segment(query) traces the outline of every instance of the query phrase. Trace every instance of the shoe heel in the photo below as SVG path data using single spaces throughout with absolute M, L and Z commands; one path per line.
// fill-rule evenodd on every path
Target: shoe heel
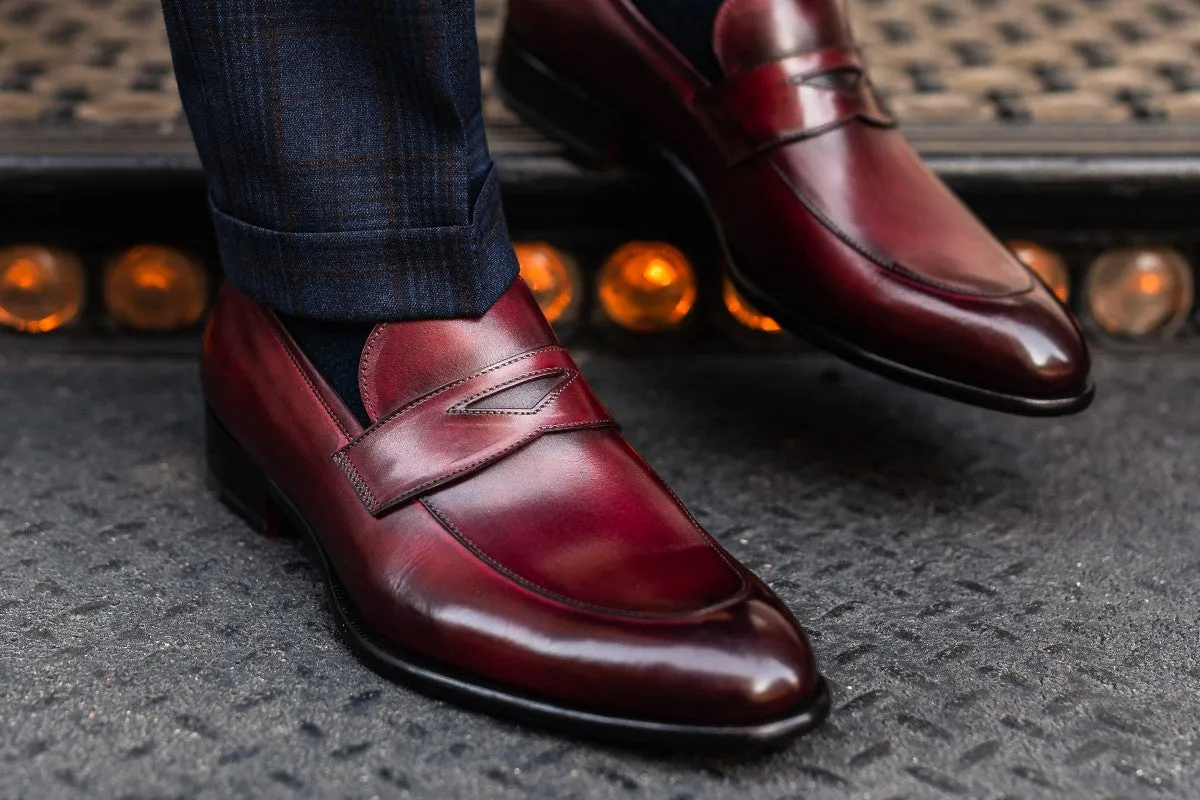
M 522 119 L 545 134 L 565 144 L 572 155 L 586 166 L 600 168 L 619 163 L 621 117 L 618 112 L 562 78 L 519 44 L 511 33 L 507 31 L 503 35 L 495 73 L 495 86 L 498 96 Z
M 210 409 L 206 407 L 206 449 L 209 483 L 224 503 L 256 529 L 271 538 L 287 535 L 287 528 L 276 504 L 271 497 L 270 485 L 265 475 Z

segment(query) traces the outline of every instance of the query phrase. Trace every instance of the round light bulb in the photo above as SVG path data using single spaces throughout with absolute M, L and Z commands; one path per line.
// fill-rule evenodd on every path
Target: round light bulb
M 185 329 L 196 324 L 202 317 L 208 302 L 208 276 L 202 265 L 194 258 L 174 248 L 157 245 L 141 245 L 128 249 L 110 263 L 105 274 L 104 297 L 109 311 L 120 324 L 139 330 L 162 332 Z
M 84 305 L 86 280 L 84 270 L 79 259 L 69 252 L 56 248 L 30 244 L 23 244 L 0 249 L 0 324 L 27 333 L 42 333 L 59 329 L 78 317 Z
M 1071 289 L 1069 271 L 1063 259 L 1051 249 L 1030 241 L 1013 241 L 1008 245 L 1015 255 L 1043 281 L 1062 302 L 1066 303 L 1069 299 Z
M 520 275 L 531 291 L 548 321 L 552 323 L 565 319 L 573 307 L 576 296 L 577 271 L 569 257 L 557 248 L 545 242 L 516 243 L 515 249 L 520 267 Z
M 1101 256 L 1090 268 L 1086 287 L 1088 303 L 1093 319 L 1106 331 L 1115 335 L 1135 337 L 1170 331 L 1182 324 L 1192 308 L 1194 296 L 1194 282 L 1191 266 L 1183 255 L 1173 249 L 1162 247 L 1142 247 L 1115 250 Z
M 632 242 L 623 246 L 611 255 L 602 269 L 599 279 L 599 295 L 600 305 L 609 318 L 622 327 L 636 332 L 656 332 L 678 327 L 695 306 L 698 291 L 694 272 L 688 260 L 677 248 L 663 242 Z

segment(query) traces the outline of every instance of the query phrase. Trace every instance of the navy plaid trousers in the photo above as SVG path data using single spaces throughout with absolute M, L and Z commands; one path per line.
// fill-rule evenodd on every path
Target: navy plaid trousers
M 162 0 L 177 76 L 186 113 L 203 163 L 222 260 L 229 280 L 240 290 L 284 314 L 335 321 L 368 321 L 477 316 L 489 308 L 517 276 L 517 266 L 501 208 L 498 182 L 487 149 L 482 119 L 479 62 L 473 0 Z

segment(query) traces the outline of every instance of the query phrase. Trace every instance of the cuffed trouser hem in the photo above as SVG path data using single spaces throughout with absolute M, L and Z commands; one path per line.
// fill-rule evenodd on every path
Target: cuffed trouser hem
M 366 322 L 478 317 L 490 308 L 518 276 L 518 267 L 502 210 L 498 180 L 494 166 L 473 206 L 470 225 L 437 227 L 334 232 L 286 232 L 259 227 L 221 211 L 209 200 L 226 277 L 237 289 L 279 313 L 327 321 Z

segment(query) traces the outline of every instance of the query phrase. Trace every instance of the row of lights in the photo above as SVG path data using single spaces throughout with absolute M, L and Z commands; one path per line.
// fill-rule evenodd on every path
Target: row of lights
M 598 276 L 596 298 L 605 317 L 624 329 L 639 333 L 663 332 L 680 327 L 696 307 L 699 292 L 696 273 L 686 256 L 677 248 L 665 242 L 630 242 L 620 247 L 607 258 Z M 577 313 L 582 278 L 574 259 L 553 245 L 543 242 L 517 243 L 516 250 L 522 277 L 530 288 L 547 318 L 553 323 L 571 321 Z M 764 333 L 781 333 L 782 329 L 776 321 L 760 312 L 725 277 L 722 292 L 724 304 L 730 315 L 745 328 Z
M 1084 286 L 1085 299 L 1092 318 L 1101 329 L 1114 336 L 1137 337 L 1173 332 L 1187 320 L 1194 303 L 1193 267 L 1180 252 L 1167 247 L 1135 247 L 1107 251 L 1090 266 Z M 606 261 L 597 279 L 597 300 L 606 317 L 621 327 L 634 332 L 659 332 L 679 327 L 692 311 L 698 298 L 695 273 L 685 256 L 671 245 L 659 242 L 632 242 L 618 249 Z M 542 242 L 517 245 L 522 274 L 552 323 L 568 318 L 579 295 L 580 274 L 572 259 L 553 245 Z M 1008 244 L 1018 258 L 1030 267 L 1064 303 L 1071 301 L 1071 279 L 1065 260 L 1054 251 L 1030 241 L 1015 241 Z M 722 300 L 730 316 L 747 329 L 765 333 L 781 333 L 779 323 L 754 308 L 726 277 L 723 283 Z
M 199 323 L 209 302 L 208 274 L 199 260 L 173 247 L 139 244 L 109 259 L 103 270 L 103 298 L 107 311 L 120 326 L 142 331 L 163 332 L 185 329 Z M 599 282 L 599 302 L 610 319 L 625 329 L 640 332 L 664 331 L 678 326 L 688 317 L 696 304 L 698 293 L 695 270 L 679 249 L 662 242 L 632 242 L 617 250 L 605 264 Z M 21 244 L 0 249 L 0 325 L 26 333 L 44 333 L 67 327 L 82 315 L 87 299 L 87 273 L 79 256 L 61 248 L 32 244 Z M 559 249 L 544 243 L 523 243 L 516 246 L 522 273 L 550 322 L 565 322 L 573 317 L 583 280 L 573 260 Z M 757 312 L 728 283 L 724 291 L 729 312 L 746 326 L 771 333 L 781 330 L 773 321 Z
M 1194 304 L 1193 267 L 1179 251 L 1164 247 L 1136 247 L 1109 251 L 1092 263 L 1083 286 L 1086 304 L 1096 325 L 1112 335 L 1132 337 L 1172 332 L 1186 321 Z M 110 315 L 118 324 L 135 330 L 161 332 L 185 329 L 199 323 L 209 302 L 209 279 L 201 261 L 173 247 L 139 244 L 108 260 L 103 273 L 103 300 Z M 623 329 L 643 334 L 678 329 L 695 310 L 699 293 L 696 271 L 681 250 L 664 242 L 629 242 L 610 254 L 597 277 L 596 300 L 605 317 Z M 79 256 L 59 248 L 29 244 L 0 248 L 0 325 L 30 333 L 48 332 L 67 326 L 81 315 L 87 299 L 87 275 Z M 515 246 L 522 274 L 548 319 L 555 323 L 571 322 L 577 315 L 585 283 L 575 260 L 562 250 L 546 242 L 524 242 Z M 1065 303 L 1071 300 L 1072 284 L 1065 260 L 1051 249 L 1029 241 L 1015 241 L 1009 246 Z M 777 322 L 754 308 L 725 278 L 721 297 L 728 314 L 746 329 L 769 334 L 782 332 Z
M 140 245 L 126 250 L 107 262 L 103 276 L 103 299 L 108 312 L 117 323 L 131 329 L 152 332 L 164 332 L 189 328 L 200 321 L 208 304 L 209 282 L 207 272 L 199 260 L 175 248 L 153 245 Z M 0 324 L 25 333 L 44 333 L 68 326 L 82 315 L 87 299 L 87 274 L 80 257 L 66 250 L 41 245 L 25 244 L 0 249 Z
M 1091 317 L 1102 330 L 1114 336 L 1135 337 L 1173 333 L 1187 321 L 1194 304 L 1194 281 L 1192 265 L 1182 253 L 1169 247 L 1142 246 L 1107 251 L 1091 264 L 1083 285 L 1084 298 Z M 1071 300 L 1072 286 L 1068 269 L 1062 257 L 1050 249 L 1029 241 L 1015 241 L 1009 246 L 1054 292 L 1064 303 Z

